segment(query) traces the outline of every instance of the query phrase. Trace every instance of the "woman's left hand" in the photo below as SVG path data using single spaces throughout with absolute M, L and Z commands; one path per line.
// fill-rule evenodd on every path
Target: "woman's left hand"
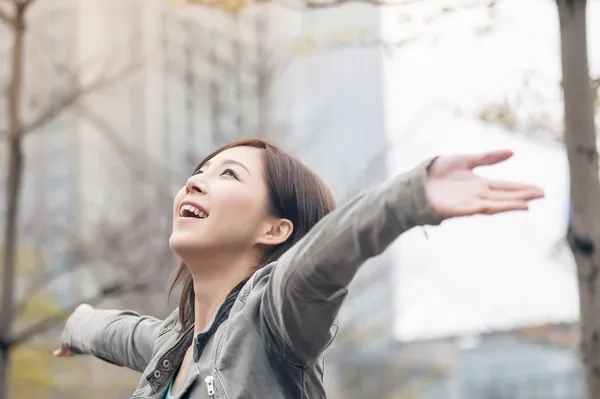
M 514 154 L 510 151 L 496 151 L 487 153 L 475 155 L 441 156 L 434 161 L 429 167 L 425 188 L 428 199 L 434 211 L 443 219 L 480 214 L 493 214 L 510 211 L 521 210 L 527 210 L 529 201 L 543 197 L 544 193 L 542 189 L 536 186 L 507 181 L 492 180 L 481 177 L 474 173 L 473 169 L 480 166 L 494 165 L 508 159 Z

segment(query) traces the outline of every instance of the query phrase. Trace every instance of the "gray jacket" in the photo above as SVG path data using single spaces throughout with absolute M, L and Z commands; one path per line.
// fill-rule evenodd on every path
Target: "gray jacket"
M 337 333 L 336 317 L 347 292 L 347 287 L 362 264 L 368 259 L 379 254 L 402 233 L 418 225 L 438 224 L 442 221 L 432 210 L 426 198 L 424 184 L 429 161 L 357 197 L 319 222 L 304 238 L 277 261 L 258 270 L 243 287 L 233 305 L 228 319 L 207 335 L 217 316 L 218 312 L 203 334 L 193 337 L 193 329 L 180 336 L 177 310 L 163 321 L 129 311 L 85 309 L 72 314 L 66 324 L 61 342 L 77 353 L 91 354 L 112 363 L 142 372 L 143 376 L 132 398 L 164 398 L 168 386 L 187 349 L 194 341 L 197 360 L 190 368 L 178 397 L 196 399 L 319 399 L 327 398 L 323 387 L 323 353 Z

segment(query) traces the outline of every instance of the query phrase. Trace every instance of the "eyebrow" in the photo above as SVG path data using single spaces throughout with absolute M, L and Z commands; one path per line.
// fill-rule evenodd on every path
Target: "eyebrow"
M 242 168 L 251 176 L 251 174 L 248 168 L 242 163 L 241 162 L 230 159 L 229 159 L 222 161 L 222 165 L 234 165 L 238 166 Z M 203 166 L 208 168 L 211 162 L 211 161 L 207 161 Z

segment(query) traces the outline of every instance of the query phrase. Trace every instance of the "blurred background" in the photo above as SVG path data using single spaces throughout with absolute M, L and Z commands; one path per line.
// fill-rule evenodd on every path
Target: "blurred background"
M 219 146 L 241 137 L 256 136 L 270 139 L 303 160 L 324 178 L 340 202 L 437 154 L 508 148 L 516 151 L 514 159 L 481 173 L 487 176 L 538 184 L 546 190 L 547 198 L 534 204 L 530 212 L 449 221 L 438 227 L 416 228 L 403 235 L 385 254 L 364 265 L 342 310 L 340 334 L 326 355 L 326 380 L 331 399 L 584 399 L 585 387 L 578 351 L 578 301 L 575 265 L 564 240 L 570 213 L 568 164 L 562 142 L 563 116 L 558 13 L 555 2 L 547 0 L 405 0 L 391 6 L 365 2 L 276 0 L 254 5 L 244 0 L 169 1 L 161 0 L 31 0 L 24 9 L 25 30 L 6 19 L 13 1 L 0 0 L 0 134 L 5 134 L 19 120 L 23 158 L 16 169 L 6 137 L 0 141 L 0 202 L 5 210 L 0 217 L 4 230 L 16 203 L 18 234 L 3 240 L 16 240 L 16 283 L 10 288 L 14 314 L 9 398 L 129 398 L 141 376 L 90 358 L 52 359 L 65 316 L 78 304 L 132 309 L 162 318 L 175 308 L 176 300 L 167 301 L 166 285 L 176 262 L 168 247 L 173 197 L 200 159 Z M 591 1 L 587 10 L 590 75 L 600 75 L 600 3 Z M 6 199 L 17 169 L 23 172 L 18 202 L 8 205 Z M 15 59 L 16 35 L 22 35 L 22 58 Z M 15 94 L 21 109 L 17 118 L 9 104 Z M 23 84 L 16 88 L 14 70 L 22 71 Z

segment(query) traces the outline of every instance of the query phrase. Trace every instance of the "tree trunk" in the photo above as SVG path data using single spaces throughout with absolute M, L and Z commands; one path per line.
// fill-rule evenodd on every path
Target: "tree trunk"
M 7 110 L 8 120 L 9 161 L 7 166 L 7 185 L 5 210 L 4 243 L 2 275 L 2 293 L 0 317 L 0 399 L 8 399 L 8 381 L 11 345 L 14 316 L 14 293 L 17 245 L 19 200 L 23 163 L 20 110 L 21 102 L 24 28 L 24 8 L 18 7 L 13 23 L 13 41 L 11 58 L 11 73 L 8 104 Z
M 586 0 L 557 0 L 560 28 L 565 120 L 565 141 L 570 169 L 571 193 L 573 212 L 569 227 L 568 240 L 577 265 L 579 289 L 581 328 L 581 349 L 588 389 L 589 398 L 600 398 L 600 281 L 599 277 L 600 265 L 600 190 L 598 159 L 594 121 L 594 94 L 590 84 L 588 66 L 586 28 Z

